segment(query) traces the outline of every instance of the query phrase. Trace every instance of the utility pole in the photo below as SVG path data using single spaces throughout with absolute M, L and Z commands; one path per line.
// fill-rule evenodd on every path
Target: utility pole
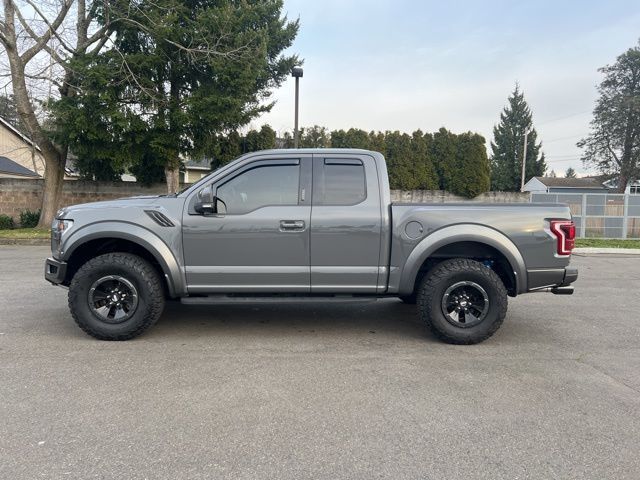
M 300 66 L 295 66 L 292 70 L 292 75 L 295 79 L 295 109 L 294 132 L 294 148 L 298 149 L 299 141 L 299 130 L 298 126 L 299 110 L 299 81 L 303 74 L 303 70 Z
M 527 140 L 529 132 L 527 129 L 524 134 L 523 156 L 522 164 L 521 181 L 521 192 L 523 192 L 524 191 L 525 179 L 526 163 L 527 149 Z

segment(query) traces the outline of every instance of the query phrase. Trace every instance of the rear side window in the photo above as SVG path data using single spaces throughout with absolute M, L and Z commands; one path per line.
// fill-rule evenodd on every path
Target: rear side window
M 314 184 L 314 204 L 319 205 L 354 205 L 366 200 L 366 190 L 365 173 L 363 164 L 360 160 L 344 159 L 325 159 L 321 169 L 314 170 L 314 175 L 318 174 L 315 179 Z

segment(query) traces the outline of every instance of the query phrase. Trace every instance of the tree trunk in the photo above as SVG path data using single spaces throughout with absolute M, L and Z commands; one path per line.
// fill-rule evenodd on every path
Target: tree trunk
M 61 197 L 64 178 L 64 165 L 57 161 L 46 160 L 45 165 L 45 172 L 43 198 L 42 208 L 40 218 L 38 225 L 39 228 L 49 228 L 60 205 L 60 201 Z
M 617 189 L 618 193 L 625 193 L 626 187 L 629 180 L 629 178 L 626 174 L 622 173 L 621 173 L 618 178 L 618 184 Z
M 165 172 L 166 180 L 167 184 L 168 194 L 172 194 L 176 193 L 179 189 L 179 166 L 174 167 L 168 164 L 165 168 Z

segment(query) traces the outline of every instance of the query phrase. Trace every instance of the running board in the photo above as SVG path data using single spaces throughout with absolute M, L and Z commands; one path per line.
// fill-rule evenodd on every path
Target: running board
M 376 296 L 347 296 L 343 295 L 339 296 L 240 296 L 218 295 L 212 295 L 208 296 L 204 296 L 184 297 L 180 299 L 182 304 L 191 305 L 213 305 L 236 304 L 282 304 L 305 303 L 369 303 L 377 300 Z

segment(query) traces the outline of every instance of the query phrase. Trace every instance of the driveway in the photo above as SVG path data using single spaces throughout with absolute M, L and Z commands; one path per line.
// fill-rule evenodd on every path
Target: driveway
M 65 290 L 48 285 L 42 277 L 46 247 L 2 246 L 0 252 L 0 476 L 5 479 L 258 479 L 342 479 L 543 478 L 640 479 L 640 257 L 575 257 L 580 274 L 573 297 L 533 294 L 511 299 L 508 317 L 500 331 L 484 344 L 465 347 L 440 344 L 417 321 L 414 308 L 393 299 L 361 303 L 244 304 L 209 307 L 170 304 L 158 324 L 139 339 L 122 343 L 99 342 L 85 335 L 74 324 L 67 310 Z

